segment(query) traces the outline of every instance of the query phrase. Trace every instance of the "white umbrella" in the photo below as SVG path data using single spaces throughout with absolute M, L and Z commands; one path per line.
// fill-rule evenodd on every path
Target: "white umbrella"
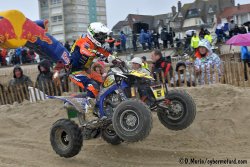
M 194 34 L 192 33 L 196 33 L 196 30 L 188 30 L 188 32 L 187 30 L 185 34 L 191 36 Z

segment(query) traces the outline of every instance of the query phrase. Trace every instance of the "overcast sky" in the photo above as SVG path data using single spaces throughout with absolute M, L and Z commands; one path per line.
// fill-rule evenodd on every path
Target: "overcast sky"
M 178 0 L 175 1 L 171 0 L 117 0 L 106 0 L 107 6 L 107 15 L 108 25 L 110 28 L 119 21 L 125 19 L 128 14 L 142 14 L 151 15 L 162 14 L 170 12 L 173 5 L 177 6 L 177 4 Z M 12 9 L 17 9 L 23 12 L 26 16 L 32 20 L 36 20 L 39 19 L 38 0 L 2 0 L 2 2 L 0 6 L 0 11 Z M 236 5 L 237 3 L 244 4 L 249 3 L 249 0 L 236 0 Z M 181 0 L 182 4 L 187 3 L 193 2 L 195 0 Z

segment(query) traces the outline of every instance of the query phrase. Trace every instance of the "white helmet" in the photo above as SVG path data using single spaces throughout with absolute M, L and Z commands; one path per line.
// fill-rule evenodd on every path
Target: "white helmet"
M 131 62 L 134 63 L 141 65 L 142 65 L 142 59 L 138 57 L 136 57 L 132 59 Z
M 109 28 L 100 22 L 94 22 L 90 24 L 87 30 L 87 37 L 94 43 L 99 47 L 101 47 L 105 42 L 105 38 L 106 40 L 107 36 L 110 32 Z

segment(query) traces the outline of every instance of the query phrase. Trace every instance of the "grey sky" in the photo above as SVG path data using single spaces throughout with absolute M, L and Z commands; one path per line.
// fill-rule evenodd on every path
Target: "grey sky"
M 107 6 L 107 13 L 108 25 L 110 28 L 120 20 L 124 20 L 129 13 L 138 14 L 136 13 L 142 14 L 153 15 L 166 13 L 170 12 L 173 5 L 177 6 L 177 4 L 178 0 L 124 0 L 106 0 Z M 17 9 L 23 12 L 26 16 L 32 20 L 36 20 L 39 19 L 38 2 L 38 0 L 2 0 L 2 4 L 0 6 L 0 11 L 12 9 Z M 236 0 L 236 5 L 237 3 L 244 4 L 249 3 L 249 0 Z M 193 2 L 195 0 L 181 0 L 182 4 L 187 3 Z

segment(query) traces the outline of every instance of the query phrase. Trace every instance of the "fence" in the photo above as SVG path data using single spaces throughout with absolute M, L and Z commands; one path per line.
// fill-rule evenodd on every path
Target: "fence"
M 197 72 L 193 65 L 189 65 L 185 70 L 176 72 L 177 71 L 173 71 L 172 76 L 168 75 L 165 78 L 163 74 L 156 75 L 156 80 L 164 82 L 167 80 L 168 87 L 191 87 L 203 85 L 214 84 L 220 83 L 221 84 L 228 84 L 233 85 L 239 87 L 250 87 L 250 79 L 247 81 L 245 81 L 244 70 L 244 64 L 240 62 L 234 61 L 222 62 L 220 69 L 215 68 L 211 68 L 209 70 L 205 70 L 203 74 L 203 79 L 201 72 Z M 44 83 L 39 86 L 38 84 L 30 85 L 23 84 L 9 87 L 3 85 L 0 89 L 0 105 L 8 104 L 12 104 L 15 102 L 21 102 L 25 100 L 25 99 L 31 101 L 35 102 L 37 101 L 47 99 L 45 94 L 54 96 L 58 96 L 63 95 L 64 92 L 82 92 L 83 90 L 68 80 L 61 85 L 56 85 L 52 82 Z M 249 79 L 250 75 L 250 68 L 246 65 L 246 73 Z M 161 80 L 162 76 L 166 79 Z M 221 73 L 218 72 L 221 71 Z

